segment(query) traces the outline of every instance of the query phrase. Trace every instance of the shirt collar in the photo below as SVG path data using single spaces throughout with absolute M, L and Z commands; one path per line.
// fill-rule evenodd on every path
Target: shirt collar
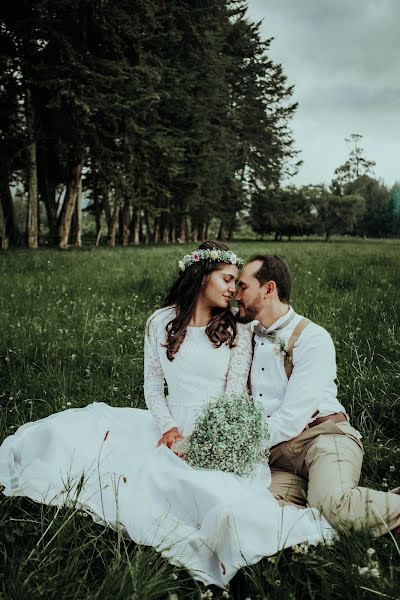
M 281 317 L 276 321 L 268 328 L 267 329 L 263 328 L 265 331 L 270 332 L 275 330 L 287 320 L 291 318 L 295 313 L 294 309 L 289 305 L 289 310 L 286 314 Z M 260 327 L 262 327 L 261 323 L 260 325 L 259 323 Z

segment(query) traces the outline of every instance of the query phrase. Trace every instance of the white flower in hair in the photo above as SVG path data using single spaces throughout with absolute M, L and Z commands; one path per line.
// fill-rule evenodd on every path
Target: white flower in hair
M 244 261 L 233 252 L 229 250 L 225 251 L 214 248 L 212 249 L 199 249 L 194 251 L 190 254 L 184 256 L 183 259 L 178 262 L 179 269 L 183 271 L 188 267 L 203 260 L 210 260 L 224 262 L 228 264 L 236 265 L 241 269 L 244 265 Z

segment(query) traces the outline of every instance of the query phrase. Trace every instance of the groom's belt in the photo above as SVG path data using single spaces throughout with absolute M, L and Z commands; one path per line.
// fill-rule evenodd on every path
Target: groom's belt
M 343 413 L 339 412 L 340 413 L 335 413 L 317 418 L 311 422 L 306 426 L 304 430 L 317 426 L 328 420 L 330 420 L 336 422 L 343 422 L 348 420 L 347 416 Z

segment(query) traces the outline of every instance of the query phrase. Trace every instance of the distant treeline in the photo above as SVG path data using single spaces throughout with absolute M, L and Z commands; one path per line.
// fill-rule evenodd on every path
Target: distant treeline
M 353 180 L 335 178 L 332 182 L 330 188 L 320 185 L 313 185 L 297 188 L 292 186 L 269 193 L 262 191 L 257 192 L 258 197 L 253 198 L 251 209 L 251 224 L 254 231 L 261 236 L 273 233 L 276 239 L 302 235 L 322 235 L 328 240 L 332 234 L 346 234 L 370 237 L 398 237 L 400 233 L 400 184 L 395 184 L 392 188 L 364 173 Z
M 1 4 L 0 122 L 1 202 L 3 214 L 2 247 L 24 243 L 34 249 L 42 239 L 44 229 L 50 245 L 80 244 L 81 197 L 86 211 L 93 213 L 99 238 L 103 219 L 110 245 L 158 241 L 168 241 L 204 238 L 211 219 L 219 219 L 221 239 L 232 235 L 241 211 L 250 207 L 256 189 L 275 189 L 284 175 L 296 169 L 296 155 L 288 123 L 297 106 L 291 101 L 292 87 L 288 85 L 281 66 L 272 62 L 268 55 L 270 41 L 261 38 L 259 26 L 246 18 L 246 2 L 219 0 L 94 0 L 4 0 Z M 26 198 L 26 229 L 20 232 L 14 206 L 15 188 Z M 45 208 L 45 228 L 39 225 L 42 204 Z

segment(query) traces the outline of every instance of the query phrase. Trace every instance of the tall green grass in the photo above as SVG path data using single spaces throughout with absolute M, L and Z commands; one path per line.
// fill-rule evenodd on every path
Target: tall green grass
M 100 400 L 116 406 L 143 406 L 143 331 L 146 318 L 159 305 L 175 275 L 177 260 L 193 246 L 161 246 L 123 249 L 88 249 L 63 253 L 51 250 L 6 252 L 0 256 L 0 440 L 12 433 L 20 424 L 62 410 Z M 339 396 L 363 436 L 366 451 L 362 483 L 382 490 L 400 485 L 400 373 L 399 369 L 400 349 L 399 326 L 400 242 L 348 241 L 331 243 L 235 243 L 232 248 L 245 258 L 261 251 L 277 253 L 287 258 L 294 276 L 293 304 L 296 310 L 330 330 L 337 348 Z M 205 592 L 182 571 L 171 566 L 150 548 L 138 547 L 118 533 L 101 527 L 75 509 L 56 509 L 38 505 L 26 499 L 0 498 L 0 598 L 19 600 L 40 598 L 77 600 L 114 598 L 112 600 L 197 599 Z M 230 597 L 240 600 L 324 598 L 335 599 L 400 598 L 400 557 L 395 541 L 389 535 L 374 541 L 365 533 L 341 538 L 334 546 L 312 549 L 307 554 L 289 550 L 241 571 L 231 583 Z M 213 588 L 213 598 L 223 598 L 221 591 Z

